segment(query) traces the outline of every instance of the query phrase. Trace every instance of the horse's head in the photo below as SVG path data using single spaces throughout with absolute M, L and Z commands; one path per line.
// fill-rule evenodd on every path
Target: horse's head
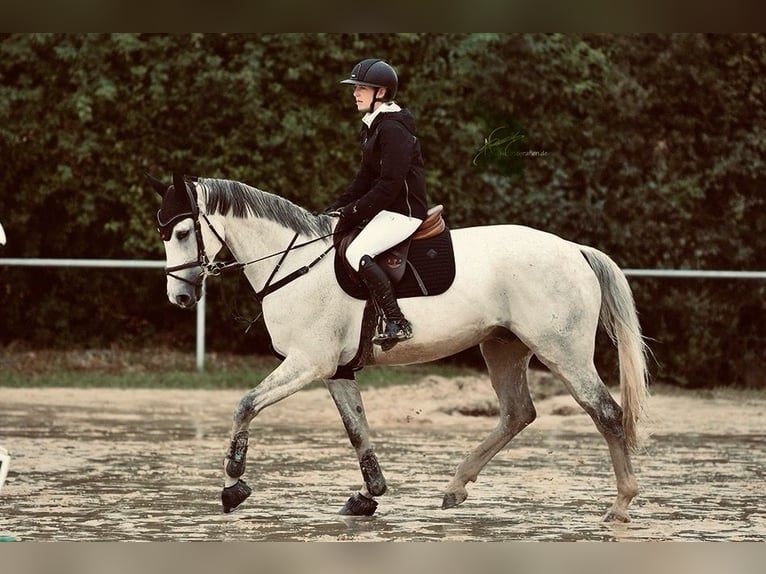
M 222 243 L 211 231 L 209 225 L 200 224 L 200 210 L 195 181 L 174 173 L 172 185 L 168 185 L 147 174 L 150 183 L 162 198 L 161 206 L 157 213 L 157 224 L 160 235 L 163 240 L 166 253 L 167 294 L 170 302 L 183 308 L 193 308 L 202 294 L 202 286 L 207 266 L 222 247 Z

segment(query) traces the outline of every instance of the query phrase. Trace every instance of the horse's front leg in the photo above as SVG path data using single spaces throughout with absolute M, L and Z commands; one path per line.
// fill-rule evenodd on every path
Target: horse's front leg
M 326 381 L 327 386 L 337 407 L 351 443 L 356 452 L 364 482 L 359 492 L 351 496 L 339 513 L 343 515 L 360 516 L 370 516 L 376 511 L 377 503 L 373 497 L 383 495 L 387 488 L 386 482 L 369 438 L 369 429 L 361 396 L 353 372 L 341 375 L 349 378 L 339 378 Z
M 230 448 L 224 460 L 225 481 L 222 496 L 223 511 L 228 513 L 244 501 L 251 493 L 251 488 L 240 478 L 245 473 L 249 434 L 248 430 L 250 422 L 265 408 L 293 394 L 316 379 L 327 377 L 327 370 L 304 360 L 288 358 L 256 387 L 247 393 L 240 401 L 233 418 Z

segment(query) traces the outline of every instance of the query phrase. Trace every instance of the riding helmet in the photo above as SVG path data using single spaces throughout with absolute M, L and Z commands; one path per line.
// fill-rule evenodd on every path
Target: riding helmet
M 378 88 L 386 88 L 385 101 L 390 101 L 395 98 L 398 87 L 398 77 L 394 68 L 382 60 L 372 58 L 363 60 L 356 64 L 352 70 L 349 78 L 342 80 L 341 84 L 350 84 L 366 86 Z

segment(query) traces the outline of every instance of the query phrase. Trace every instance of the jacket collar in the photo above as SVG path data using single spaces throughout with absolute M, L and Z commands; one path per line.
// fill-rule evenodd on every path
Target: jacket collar
M 369 128 L 377 116 L 382 113 L 388 113 L 401 111 L 402 108 L 394 102 L 383 102 L 374 112 L 365 114 L 362 119 L 363 123 Z

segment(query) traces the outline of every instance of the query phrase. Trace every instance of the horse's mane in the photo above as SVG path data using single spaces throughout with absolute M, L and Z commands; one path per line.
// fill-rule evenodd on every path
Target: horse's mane
M 205 202 L 208 214 L 218 213 L 242 218 L 253 216 L 268 219 L 301 234 L 321 236 L 331 234 L 331 217 L 313 215 L 303 208 L 282 197 L 258 189 L 236 181 L 221 179 L 199 178 L 197 183 L 205 195 Z

